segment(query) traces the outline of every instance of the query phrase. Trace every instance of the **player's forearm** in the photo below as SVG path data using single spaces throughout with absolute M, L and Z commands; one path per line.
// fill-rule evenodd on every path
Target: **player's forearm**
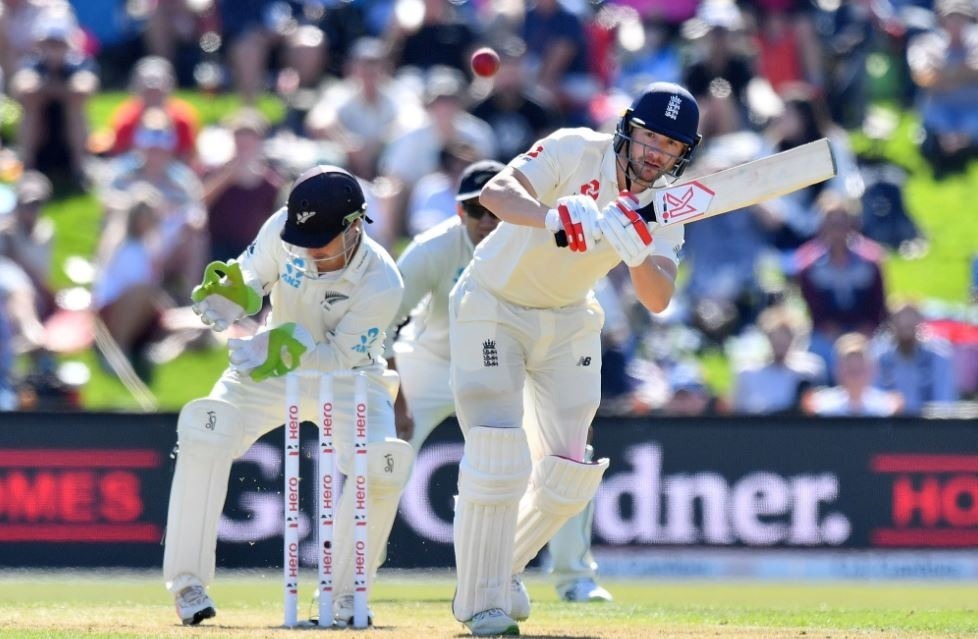
M 651 256 L 638 266 L 629 269 L 631 279 L 636 296 L 643 306 L 653 313 L 659 313 L 665 310 L 671 299 L 675 289 L 676 265 L 665 258 L 657 256 Z
M 510 170 L 506 169 L 495 177 L 484 187 L 479 199 L 480 203 L 491 211 L 503 221 L 518 225 L 539 228 L 546 228 L 545 220 L 549 207 L 541 203 L 535 198 L 535 194 L 527 181 Z

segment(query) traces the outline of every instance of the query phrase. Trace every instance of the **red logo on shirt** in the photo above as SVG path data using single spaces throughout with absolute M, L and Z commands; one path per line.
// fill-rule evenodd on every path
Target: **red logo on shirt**
M 526 152 L 525 156 L 526 155 L 531 158 L 536 158 L 543 150 L 543 145 L 539 145 L 530 151 Z
M 591 197 L 596 200 L 598 199 L 599 195 L 600 186 L 599 181 L 595 179 L 588 182 L 580 186 L 580 193 Z

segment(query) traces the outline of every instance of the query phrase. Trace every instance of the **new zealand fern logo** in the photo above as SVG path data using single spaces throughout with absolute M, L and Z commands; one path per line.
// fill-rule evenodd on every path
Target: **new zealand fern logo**
M 350 296 L 334 291 L 326 291 L 321 304 L 324 309 L 331 310 L 332 305 L 336 303 L 348 300 Z

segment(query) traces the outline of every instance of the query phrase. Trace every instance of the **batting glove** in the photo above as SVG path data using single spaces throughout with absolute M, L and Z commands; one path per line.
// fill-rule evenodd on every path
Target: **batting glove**
M 619 198 L 604 208 L 599 219 L 599 228 L 604 240 L 610 243 L 624 263 L 630 267 L 638 266 L 650 255 L 653 240 L 647 224 L 637 211 L 638 202 L 634 195 L 624 191 Z
M 245 283 L 239 264 L 233 261 L 227 263 L 215 260 L 206 267 L 202 283 L 193 289 L 191 294 L 192 308 L 200 317 L 202 322 L 219 332 L 227 329 L 231 324 L 245 316 L 253 314 L 261 308 L 261 295 Z
M 591 197 L 584 195 L 575 195 L 558 199 L 556 207 L 548 211 L 545 222 L 547 228 L 552 234 L 564 230 L 567 240 L 567 245 L 571 251 L 584 252 L 594 247 L 601 236 L 598 227 L 599 211 L 595 202 Z
M 315 347 L 315 342 L 309 332 L 303 326 L 293 323 L 287 323 L 269 330 L 261 332 L 249 338 L 228 339 L 230 368 L 242 374 L 249 374 L 254 381 L 262 381 L 270 377 L 282 376 L 299 367 L 303 355 Z

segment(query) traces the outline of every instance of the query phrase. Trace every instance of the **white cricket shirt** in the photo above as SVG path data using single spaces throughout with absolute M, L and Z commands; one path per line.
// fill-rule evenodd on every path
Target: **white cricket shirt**
M 397 263 L 405 283 L 404 295 L 395 320 L 399 326 L 411 316 L 410 324 L 403 328 L 398 338 L 398 342 L 410 342 L 414 347 L 426 350 L 445 361 L 449 361 L 449 322 L 448 305 L 449 293 L 472 258 L 474 248 L 465 226 L 457 215 L 418 235 L 399 257 Z
M 364 233 L 360 245 L 345 269 L 319 277 L 308 277 L 295 267 L 302 265 L 302 258 L 289 256 L 279 235 L 286 221 L 286 208 L 281 208 L 266 221 L 255 240 L 239 258 L 245 279 L 252 287 L 270 295 L 272 310 L 266 320 L 266 325 L 271 328 L 291 321 L 303 325 L 317 342 L 315 357 L 306 356 L 304 365 L 327 371 L 375 366 L 386 369 L 386 361 L 383 355 L 385 333 L 399 307 L 404 286 L 396 265 L 385 249 Z
M 556 308 L 584 301 L 597 281 L 621 261 L 610 242 L 602 242 L 585 253 L 576 253 L 555 244 L 554 237 L 548 230 L 500 222 L 495 231 L 476 248 L 470 268 L 475 281 L 508 302 L 531 308 Z M 539 201 L 552 208 L 560 197 L 581 194 L 592 196 L 601 210 L 618 197 L 616 157 L 612 144 L 612 136 L 585 128 L 559 130 L 535 143 L 529 151 L 513 159 L 509 165 L 522 173 L 532 185 Z M 670 226 L 655 230 L 652 254 L 664 256 L 678 264 L 684 234 L 681 226 Z M 652 198 L 651 189 L 637 195 L 641 206 L 648 204 Z

